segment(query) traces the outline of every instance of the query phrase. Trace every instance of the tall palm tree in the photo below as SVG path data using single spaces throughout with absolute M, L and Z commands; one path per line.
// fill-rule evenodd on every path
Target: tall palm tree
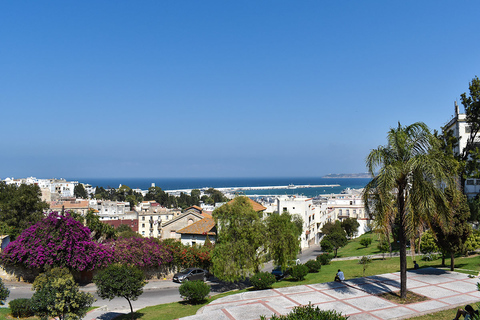
M 429 223 L 434 215 L 448 217 L 448 204 L 442 191 L 442 186 L 451 183 L 451 171 L 452 165 L 438 146 L 439 142 L 430 132 L 424 123 L 418 122 L 405 127 L 398 123 L 398 128 L 391 128 L 387 136 L 388 144 L 371 151 L 366 160 L 366 164 L 373 178 L 365 187 L 363 195 L 366 211 L 379 224 L 389 223 L 395 219 L 397 225 L 400 250 L 401 294 L 402 299 L 406 297 L 407 264 L 406 245 L 418 225 L 415 221 L 425 221 Z

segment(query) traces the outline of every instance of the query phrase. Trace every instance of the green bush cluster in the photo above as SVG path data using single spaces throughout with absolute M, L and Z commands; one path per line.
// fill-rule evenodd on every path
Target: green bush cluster
M 320 271 L 321 267 L 321 263 L 319 261 L 315 260 L 310 260 L 305 263 L 309 271 L 309 273 L 316 273 Z
M 367 247 L 372 243 L 372 239 L 371 238 L 363 237 L 365 238 L 361 238 L 359 242 L 362 246 Z
M 179 288 L 179 292 L 183 299 L 191 303 L 199 303 L 205 300 L 210 292 L 210 286 L 202 281 L 200 280 L 191 281 L 183 282 Z
M 30 299 L 22 298 L 18 298 L 20 299 L 15 299 L 9 302 L 9 306 L 11 313 L 12 316 L 18 318 L 25 318 L 30 317 L 34 315 L 34 311 L 31 304 Z
M 328 253 L 324 253 L 322 254 L 317 256 L 316 259 L 318 261 L 322 264 L 320 265 L 328 265 L 332 259 L 332 256 Z
M 307 275 L 309 270 L 307 266 L 303 264 L 298 264 L 300 265 L 293 266 L 290 270 L 290 272 L 289 272 L 292 279 L 292 280 L 299 281 L 304 280 L 306 275 Z
M 264 289 L 271 288 L 274 282 L 275 284 L 276 280 L 275 276 L 270 273 L 266 272 L 259 272 L 250 278 L 250 281 L 254 288 L 258 290 Z
M 303 306 L 293 308 L 293 311 L 286 315 L 273 315 L 269 320 L 303 320 L 307 319 L 312 320 L 347 320 L 349 316 L 342 316 L 339 312 L 332 310 L 320 310 L 318 306 L 314 308 L 311 304 Z M 262 316 L 260 320 L 266 320 L 266 316 Z

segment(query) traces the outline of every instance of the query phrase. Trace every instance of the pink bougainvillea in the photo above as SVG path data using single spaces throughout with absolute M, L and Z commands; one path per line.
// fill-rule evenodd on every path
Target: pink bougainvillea
M 1 256 L 1 260 L 2 264 L 21 264 L 28 268 L 44 268 L 45 266 L 58 267 L 66 267 L 76 271 L 92 270 L 96 268 L 104 267 L 113 261 L 113 251 L 111 247 L 94 242 L 90 237 L 90 230 L 72 217 L 67 213 L 63 215 L 57 212 L 53 212 L 39 222 L 24 230 L 18 238 L 7 246 Z
M 123 264 L 134 265 L 140 268 L 156 268 L 171 263 L 173 259 L 171 251 L 164 245 L 152 238 L 140 238 L 133 237 L 129 238 L 121 238 L 109 243 L 114 250 L 114 259 L 115 261 Z

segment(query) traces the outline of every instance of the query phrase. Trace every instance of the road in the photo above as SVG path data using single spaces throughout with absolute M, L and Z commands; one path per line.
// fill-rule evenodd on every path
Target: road
M 171 302 L 182 301 L 178 290 L 179 284 L 169 280 L 150 280 L 144 288 L 144 292 L 138 300 L 131 302 L 135 311 L 148 306 L 152 306 Z M 120 313 L 126 313 L 130 311 L 129 305 L 126 299 L 122 298 L 116 298 L 110 301 L 99 298 L 97 294 L 94 283 L 79 287 L 82 291 L 92 293 L 96 299 L 93 306 L 103 307 L 88 314 L 85 319 L 90 320 L 96 318 L 100 318 L 103 320 L 108 320 L 114 317 Z M 10 291 L 10 295 L 6 302 L 6 306 L 8 306 L 8 302 L 14 299 L 21 298 L 30 298 L 33 294 L 30 284 L 19 282 L 15 282 L 3 281 Z M 216 281 L 216 279 L 207 282 L 211 285 L 212 291 L 212 295 L 237 288 L 242 288 L 243 284 L 227 284 Z M 319 246 L 312 246 L 311 248 L 305 249 L 297 256 L 302 263 L 314 258 L 321 253 Z M 272 262 L 265 264 L 263 270 L 269 272 L 274 268 Z

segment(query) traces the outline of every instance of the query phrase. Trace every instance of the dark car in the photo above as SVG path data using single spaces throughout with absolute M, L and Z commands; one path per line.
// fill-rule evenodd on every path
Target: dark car
M 286 272 L 283 271 L 281 266 L 276 266 L 271 272 L 271 274 L 275 276 L 277 280 L 284 278 L 286 276 Z
M 173 281 L 181 283 L 185 281 L 200 280 L 207 281 L 208 277 L 208 271 L 198 268 L 189 268 L 181 271 L 175 274 L 173 278 Z

